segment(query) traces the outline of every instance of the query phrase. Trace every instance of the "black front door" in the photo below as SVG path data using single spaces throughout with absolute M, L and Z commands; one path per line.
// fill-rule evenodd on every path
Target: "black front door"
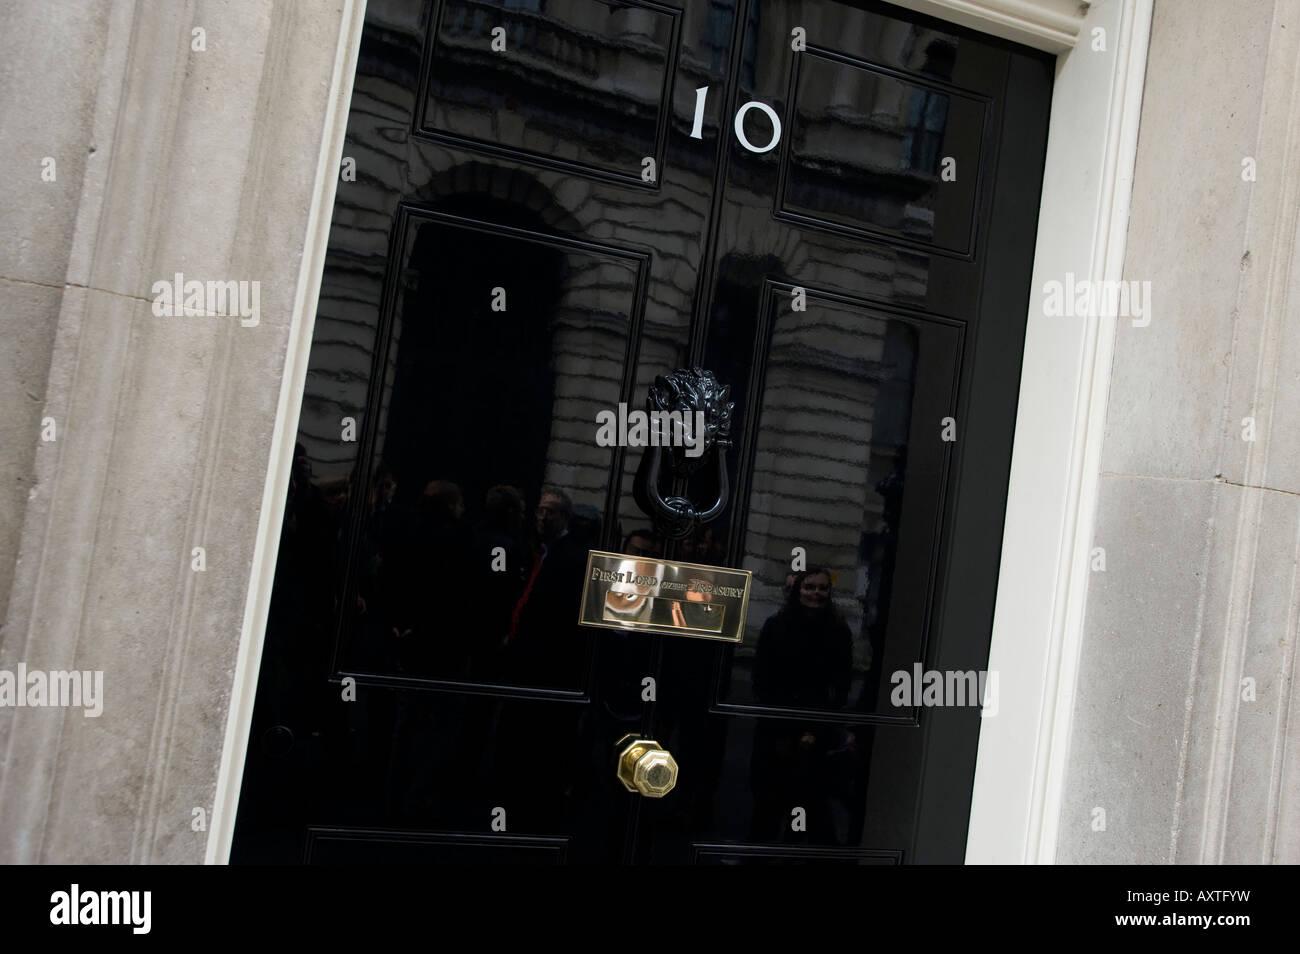
M 977 699 L 922 698 L 920 674 L 935 670 L 950 689 L 986 669 L 1052 80 L 1051 58 L 877 2 L 748 0 L 370 0 L 326 262 L 232 855 L 233 862 L 459 861 L 720 863 L 825 860 L 860 864 L 962 860 L 980 718 Z M 725 505 L 719 518 L 673 541 L 638 506 L 634 480 L 645 449 L 597 440 L 599 413 L 643 406 L 656 375 L 695 366 L 713 371 L 735 400 Z M 751 570 L 754 578 L 746 632 L 739 644 L 577 626 L 584 567 L 591 548 Z M 677 786 L 663 799 L 629 793 L 614 775 L 618 741 L 630 733 L 659 741 L 679 764 Z M 688 491 L 705 499 L 719 488 L 706 477 Z

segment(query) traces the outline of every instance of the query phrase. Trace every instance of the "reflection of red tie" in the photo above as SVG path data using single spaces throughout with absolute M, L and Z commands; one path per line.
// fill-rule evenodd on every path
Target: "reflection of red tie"
M 531 573 L 525 588 L 512 613 L 510 630 L 507 636 L 507 641 L 513 640 L 517 633 L 522 612 L 529 598 L 541 567 L 545 553 L 545 548 L 539 553 L 535 554 Z

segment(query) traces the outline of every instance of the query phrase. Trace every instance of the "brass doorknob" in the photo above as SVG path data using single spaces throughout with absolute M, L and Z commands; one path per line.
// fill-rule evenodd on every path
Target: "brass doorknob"
M 656 741 L 628 736 L 618 742 L 623 747 L 618 758 L 617 776 L 628 790 L 652 798 L 664 798 L 674 787 L 677 780 L 678 766 L 672 755 Z

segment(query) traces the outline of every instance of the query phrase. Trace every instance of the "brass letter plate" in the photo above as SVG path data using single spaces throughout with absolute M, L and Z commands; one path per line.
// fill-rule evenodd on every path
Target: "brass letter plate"
M 742 640 L 750 592 L 751 572 L 747 571 L 590 550 L 578 622 L 590 626 L 706 638 L 737 642 Z

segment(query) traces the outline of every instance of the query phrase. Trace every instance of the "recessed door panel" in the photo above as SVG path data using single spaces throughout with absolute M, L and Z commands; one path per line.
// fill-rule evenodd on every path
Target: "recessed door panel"
M 418 132 L 560 167 L 575 174 L 606 178 L 635 186 L 652 186 L 658 177 L 643 179 L 643 158 L 663 161 L 671 74 L 676 51 L 680 12 L 666 5 L 598 0 L 529 0 L 521 3 L 493 4 L 449 0 L 439 5 L 433 41 L 428 52 L 427 83 Z
M 864 238 L 874 233 L 966 256 L 970 250 L 974 231 L 976 192 L 980 176 L 979 147 L 987 112 L 987 102 L 946 86 L 904 78 L 869 63 L 824 50 L 811 50 L 795 60 L 792 83 L 790 143 L 777 202 L 778 212 L 799 223 L 841 229 Z M 953 55 L 951 45 L 935 40 L 926 55 L 939 59 Z
M 638 335 L 646 255 L 486 221 L 404 207 L 398 220 L 394 265 L 397 274 L 385 313 L 387 378 L 377 400 L 385 411 L 368 456 L 375 464 L 359 547 L 351 548 L 351 575 L 364 612 L 349 622 L 338 665 L 345 670 L 455 683 L 474 682 L 582 691 L 586 684 L 592 639 L 576 626 L 577 564 L 558 576 L 555 561 L 543 568 L 522 541 L 542 486 L 563 483 L 573 505 L 595 517 L 570 528 L 569 541 L 598 546 L 615 453 L 592 442 L 589 424 L 598 409 L 618 405 Z M 479 510 L 475 524 L 465 514 Z
M 942 440 L 942 419 L 954 412 L 963 329 L 961 323 L 929 317 L 903 316 L 812 289 L 768 282 L 760 306 L 762 340 L 755 343 L 755 371 L 739 395 L 754 411 L 739 455 L 740 493 L 747 495 L 739 563 L 755 573 L 745 640 L 731 655 L 718 700 L 733 706 L 839 713 L 912 721 L 913 713 L 891 706 L 882 676 L 923 660 L 937 565 L 945 489 L 949 480 L 950 444 Z M 799 553 L 830 571 L 847 640 L 815 648 L 781 625 L 782 609 L 799 598 L 791 589 Z

